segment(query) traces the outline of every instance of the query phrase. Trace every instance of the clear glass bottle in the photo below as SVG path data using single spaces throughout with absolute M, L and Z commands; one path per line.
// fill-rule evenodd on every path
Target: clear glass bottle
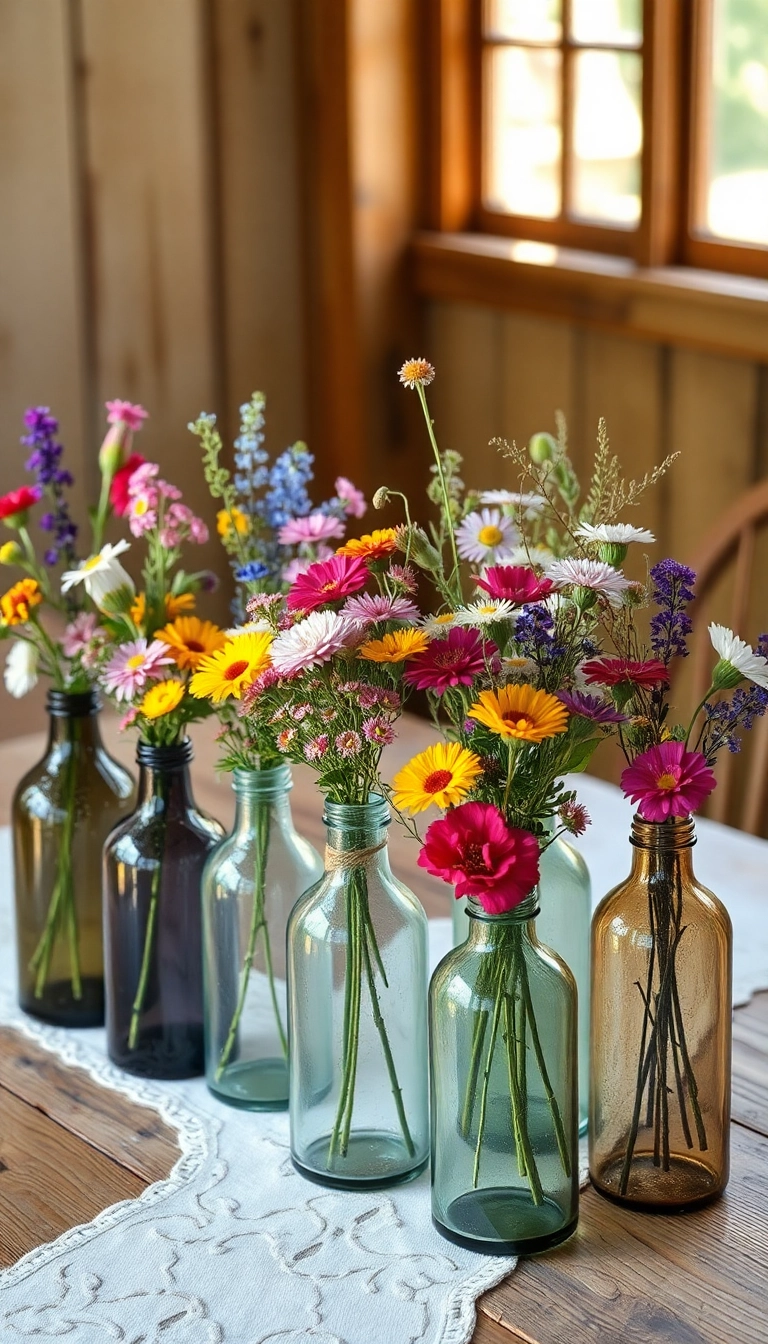
M 590 937 L 592 902 L 590 875 L 583 857 L 563 836 L 559 836 L 542 852 L 540 866 L 540 911 L 537 921 L 537 935 L 541 943 L 555 951 L 570 969 L 576 982 L 578 994 L 579 1109 L 579 1133 L 585 1133 L 587 1128 L 589 1096 Z M 469 921 L 466 911 L 466 898 L 453 901 L 453 941 L 455 947 L 469 935 Z
M 78 695 L 51 689 L 46 700 L 50 723 L 46 754 L 20 781 L 14 793 L 12 809 L 19 999 L 22 1010 L 49 1023 L 69 1027 L 102 1025 L 104 1019 L 101 854 L 104 841 L 119 818 L 131 810 L 135 796 L 133 777 L 106 752 L 101 740 L 98 718 L 100 703 L 94 691 Z
M 291 1152 L 294 1164 L 303 1175 L 321 1184 L 343 1188 L 374 1188 L 410 1180 L 426 1167 L 429 1153 L 427 1061 L 427 920 L 419 901 L 391 872 L 386 845 L 389 808 L 384 798 L 374 794 L 365 805 L 325 804 L 327 834 L 325 876 L 296 904 L 288 924 L 288 958 Z
M 487 1254 L 529 1254 L 549 1249 L 572 1235 L 578 1220 L 578 1124 L 576 986 L 572 975 L 560 958 L 539 943 L 536 932 L 537 895 L 535 891 L 512 912 L 489 916 L 478 902 L 470 900 L 468 940 L 448 954 L 435 970 L 430 989 L 430 1060 L 432 1137 L 432 1216 L 437 1230 L 454 1242 Z
M 207 856 L 223 836 L 223 827 L 195 807 L 189 778 L 192 744 L 187 738 L 175 745 L 158 747 L 139 742 L 136 750 L 140 772 L 137 809 L 111 833 L 104 848 L 106 1022 L 109 1057 L 127 1072 L 154 1078 L 182 1078 L 204 1073 L 202 963 L 201 875 Z
M 209 1090 L 231 1105 L 254 1110 L 281 1110 L 288 1105 L 287 1018 L 285 964 L 286 929 L 289 913 L 300 896 L 322 876 L 323 864 L 317 852 L 294 829 L 289 797 L 292 781 L 289 765 L 258 771 L 234 770 L 232 782 L 237 801 L 234 829 L 210 854 L 203 874 L 203 955 L 205 1008 L 206 1078 Z
M 731 990 L 732 938 L 730 917 L 720 901 L 696 881 L 691 863 L 695 832 L 692 818 L 653 823 L 635 817 L 632 824 L 633 861 L 630 877 L 606 896 L 594 914 L 592 940 L 592 1012 L 590 1114 L 590 1170 L 592 1183 L 599 1192 L 632 1207 L 673 1211 L 695 1208 L 719 1196 L 728 1181 L 731 1077 Z

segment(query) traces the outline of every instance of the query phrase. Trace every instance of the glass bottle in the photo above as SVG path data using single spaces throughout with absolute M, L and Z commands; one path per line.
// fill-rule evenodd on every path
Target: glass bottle
M 582 1135 L 587 1129 L 589 1094 L 590 935 L 592 900 L 590 874 L 583 857 L 563 836 L 558 836 L 542 853 L 540 863 L 540 911 L 537 921 L 537 936 L 542 943 L 556 952 L 570 969 L 576 982 L 578 994 L 579 1130 Z M 469 923 L 466 911 L 467 899 L 453 900 L 453 941 L 455 946 L 468 937 Z
M 224 834 L 222 826 L 196 809 L 190 786 L 189 766 L 193 753 L 189 739 L 170 746 L 136 745 L 140 772 L 136 811 L 113 830 L 104 847 L 106 1021 L 109 1057 L 128 1072 L 148 1077 L 171 1079 L 193 1076 L 204 1072 L 201 911 L 200 884 L 206 857 Z
M 205 1005 L 206 1078 L 209 1089 L 227 1103 L 249 1110 L 279 1110 L 288 1107 L 288 1084 L 285 960 L 286 928 L 289 913 L 300 896 L 321 877 L 324 868 L 317 852 L 294 829 L 289 797 L 292 784 L 290 767 L 286 764 L 260 771 L 234 770 L 232 783 L 237 800 L 233 832 L 209 855 L 203 875 L 203 956 Z
M 536 932 L 537 892 L 533 892 L 513 911 L 491 916 L 474 899 L 468 902 L 469 928 L 468 940 L 448 954 L 435 970 L 430 989 L 430 1060 L 432 1136 L 432 1216 L 436 1228 L 451 1241 L 487 1254 L 529 1254 L 553 1247 L 571 1235 L 578 1220 L 578 1120 L 576 989 L 572 974 L 560 958 L 539 943 Z
M 696 881 L 691 863 L 695 832 L 691 817 L 652 824 L 635 815 L 631 832 L 633 854 L 631 876 L 603 899 L 593 918 L 590 1120 L 590 1172 L 593 1185 L 601 1193 L 633 1207 L 677 1211 L 697 1207 L 720 1195 L 728 1181 L 731 1076 L 731 986 L 732 940 L 730 917 L 720 901 Z
M 386 844 L 389 809 L 384 798 L 374 794 L 366 804 L 348 805 L 325 801 L 327 844 L 324 877 L 298 901 L 288 923 L 288 961 L 291 1153 L 295 1167 L 305 1176 L 321 1184 L 341 1188 L 374 1188 L 410 1180 L 426 1167 L 429 1153 L 427 1062 L 427 920 L 419 901 L 391 872 Z
M 102 930 L 101 851 L 108 832 L 134 803 L 134 780 L 106 751 L 101 740 L 98 718 L 100 703 L 94 691 L 78 694 L 49 689 L 46 706 L 51 720 L 45 756 L 21 779 L 15 791 L 12 806 L 19 1000 L 22 1010 L 51 1024 L 69 1027 L 102 1025 L 104 1018 L 104 984 Z

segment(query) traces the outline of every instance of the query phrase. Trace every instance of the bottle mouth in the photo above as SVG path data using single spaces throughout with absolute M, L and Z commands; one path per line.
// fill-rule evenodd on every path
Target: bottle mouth
M 139 765 L 152 768 L 165 770 L 184 767 L 190 763 L 193 758 L 193 746 L 190 738 L 185 738 L 181 741 L 170 745 L 157 746 L 139 739 L 136 749 L 136 760 Z
M 367 802 L 360 804 L 338 803 L 325 799 L 323 817 L 324 825 L 333 830 L 344 830 L 357 829 L 362 830 L 379 829 L 390 824 L 391 816 L 388 802 L 381 794 L 371 793 Z
M 277 766 L 259 770 L 248 770 L 237 767 L 232 773 L 232 787 L 237 796 L 266 797 L 279 796 L 288 792 L 294 787 L 291 769 L 289 763 L 283 763 Z
M 498 913 L 488 912 L 478 900 L 472 897 L 467 898 L 467 914 L 469 918 L 488 923 L 505 924 L 527 922 L 540 914 L 539 893 L 538 888 L 534 888 L 518 905 L 509 910 Z
M 695 823 L 693 816 L 678 818 L 670 818 L 662 822 L 647 821 L 638 813 L 633 817 L 629 843 L 638 848 L 660 852 L 671 852 L 692 847 L 696 844 Z
M 48 689 L 46 700 L 47 713 L 55 717 L 64 717 L 73 718 L 93 716 L 101 710 L 101 701 L 96 690 L 92 689 L 85 692 L 73 693 L 56 689 Z

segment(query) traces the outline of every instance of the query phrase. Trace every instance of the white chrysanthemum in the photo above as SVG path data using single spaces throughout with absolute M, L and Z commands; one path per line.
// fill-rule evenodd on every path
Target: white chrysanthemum
M 456 613 L 456 623 L 462 626 L 471 627 L 481 627 L 491 623 L 510 619 L 517 614 L 518 610 L 510 600 L 486 598 L 459 609 Z
M 556 586 L 564 588 L 572 586 L 589 589 L 605 597 L 614 605 L 620 605 L 623 593 L 631 585 L 622 572 L 605 562 L 573 557 L 554 561 L 548 568 L 547 576 Z
M 481 493 L 480 498 L 481 505 L 493 505 L 505 508 L 523 509 L 526 517 L 534 517 L 541 513 L 548 503 L 544 496 L 534 493 L 523 493 L 504 490 L 489 490 Z
M 654 543 L 656 539 L 653 533 L 648 530 L 637 528 L 629 524 L 622 523 L 609 525 L 607 524 L 595 525 L 584 523 L 576 529 L 575 535 L 596 543 L 627 545 L 634 542 L 645 544 Z
M 281 632 L 271 645 L 270 652 L 273 668 L 282 675 L 289 675 L 329 661 L 337 652 L 360 641 L 362 634 L 360 624 L 334 611 L 315 611 L 289 629 Z
M 263 618 L 258 618 L 246 622 L 242 625 L 225 630 L 224 633 L 227 639 L 232 639 L 240 636 L 244 634 L 265 633 L 273 632 L 274 628 L 269 621 Z
M 504 682 L 515 684 L 527 684 L 531 683 L 535 685 L 538 674 L 537 664 L 531 659 L 521 656 L 511 656 L 501 658 L 501 675 Z
M 447 634 L 449 630 L 459 624 L 457 612 L 451 611 L 425 617 L 421 622 L 421 626 L 430 638 L 434 638 Z
M 713 623 L 709 627 L 709 634 L 714 649 L 721 661 L 728 664 L 743 677 L 768 690 L 768 660 L 755 652 L 750 645 L 737 636 L 727 627 Z
M 555 558 L 551 550 L 543 546 L 533 545 L 527 546 L 521 545 L 512 549 L 506 563 L 515 566 L 537 567 L 546 570 Z
M 28 640 L 16 639 L 12 645 L 7 656 L 4 669 L 4 680 L 6 689 L 13 698 L 21 698 L 30 692 L 37 683 L 39 656 L 37 647 Z
M 456 531 L 456 547 L 461 558 L 480 564 L 492 564 L 506 558 L 512 547 L 517 544 L 519 537 L 518 529 L 510 518 L 499 510 L 483 508 L 482 510 L 468 514 Z
M 83 583 L 87 593 L 97 606 L 101 607 L 109 595 L 125 588 L 135 594 L 135 586 L 131 577 L 116 558 L 129 549 L 130 545 L 127 541 L 121 540 L 115 544 L 106 544 L 98 554 L 84 561 L 78 569 L 66 571 L 62 574 L 61 585 L 61 593 L 66 593 L 78 584 Z

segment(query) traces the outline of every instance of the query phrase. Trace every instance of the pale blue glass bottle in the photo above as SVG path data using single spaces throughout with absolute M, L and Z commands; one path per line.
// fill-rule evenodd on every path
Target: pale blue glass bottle
M 209 856 L 202 879 L 206 1078 L 209 1090 L 227 1104 L 249 1110 L 282 1110 L 288 1106 L 288 1065 L 285 951 L 287 921 L 295 902 L 323 873 L 323 864 L 315 849 L 295 830 L 290 806 L 291 770 L 286 763 L 273 768 L 253 771 L 241 769 L 233 771 L 232 786 L 236 796 L 236 814 L 233 830 Z
M 540 894 L 540 911 L 536 924 L 539 941 L 557 953 L 570 969 L 576 982 L 578 994 L 579 1119 L 580 1134 L 586 1133 L 589 1101 L 590 934 L 592 905 L 590 874 L 584 859 L 573 846 L 560 836 L 542 853 L 539 890 Z M 469 930 L 466 899 L 453 901 L 452 917 L 454 947 L 466 940 Z

